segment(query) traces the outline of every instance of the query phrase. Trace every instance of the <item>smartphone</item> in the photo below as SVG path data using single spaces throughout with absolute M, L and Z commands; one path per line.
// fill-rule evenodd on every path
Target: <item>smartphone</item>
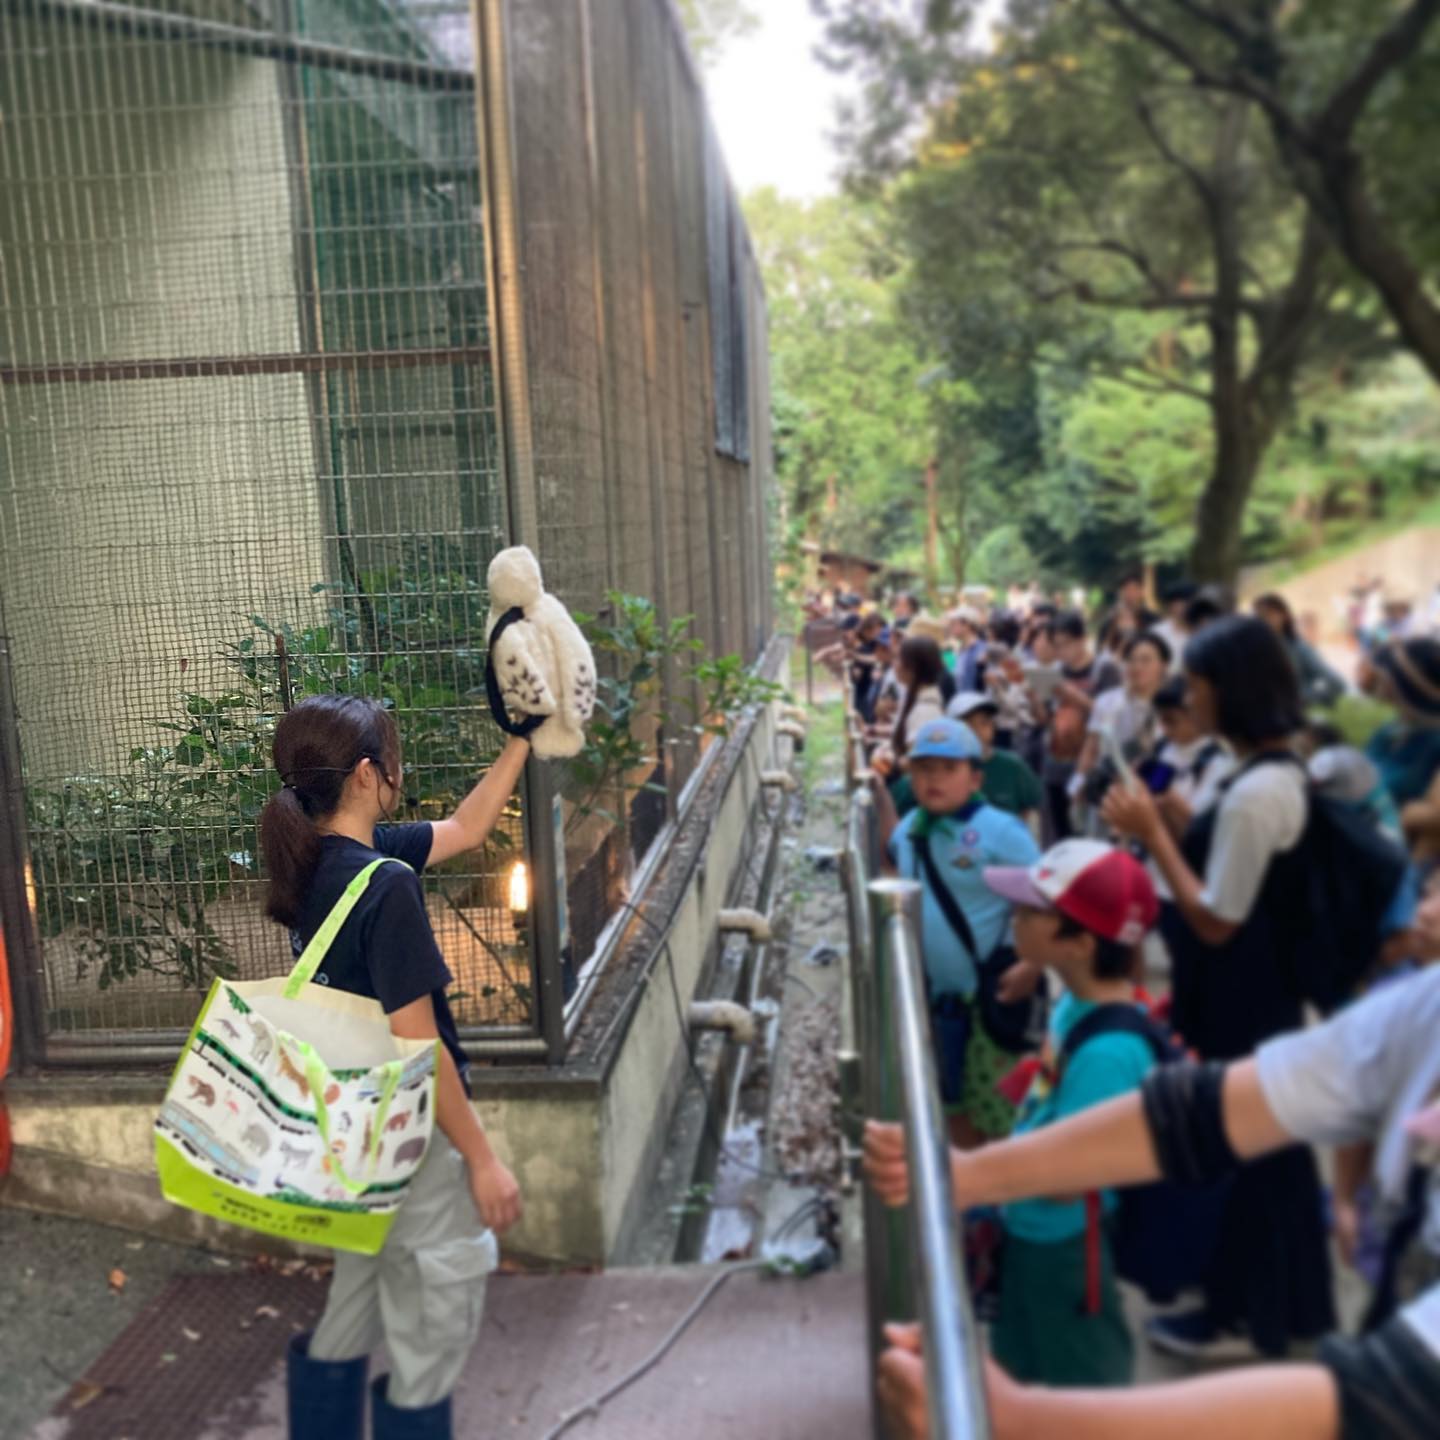
M 1030 664 L 1024 667 L 1024 678 L 1026 685 L 1030 687 L 1042 702 L 1049 702 L 1053 697 L 1056 688 L 1062 677 L 1058 666 Z
M 1102 749 L 1113 765 L 1120 782 L 1132 790 L 1137 789 L 1138 782 L 1133 768 L 1125 757 L 1123 750 L 1112 728 L 1107 727 L 1101 731 Z
M 1173 784 L 1178 774 L 1176 768 L 1160 760 L 1151 760 L 1141 767 L 1140 774 L 1149 791 L 1158 796 L 1167 793 Z

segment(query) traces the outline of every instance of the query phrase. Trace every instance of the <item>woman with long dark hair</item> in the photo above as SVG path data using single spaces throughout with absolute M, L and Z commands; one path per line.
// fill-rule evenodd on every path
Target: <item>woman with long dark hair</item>
M 1209 625 L 1187 645 L 1184 658 L 1188 700 L 1202 733 L 1218 733 L 1236 756 L 1236 769 L 1213 809 L 1195 819 L 1177 843 L 1145 787 L 1111 786 L 1101 812 L 1113 829 L 1143 842 L 1175 897 L 1164 930 L 1173 961 L 1173 1021 L 1186 1043 L 1206 1059 L 1229 1060 L 1249 1056 L 1263 1040 L 1302 1027 L 1303 1013 L 1286 930 L 1291 883 L 1283 860 L 1301 841 L 1308 817 L 1307 773 L 1289 747 L 1304 718 L 1296 673 L 1279 636 L 1259 618 L 1231 616 Z M 1292 1340 L 1312 1340 L 1334 1326 L 1331 1272 L 1317 1167 L 1311 1151 L 1295 1148 L 1249 1167 L 1234 1180 L 1202 1311 L 1151 1321 L 1150 1335 L 1156 1346 L 1187 1357 L 1236 1355 L 1251 1347 L 1271 1356 L 1284 1353 Z
M 324 1313 L 313 1334 L 293 1337 L 288 1356 L 289 1427 L 294 1440 L 363 1440 L 368 1355 L 383 1338 L 390 1354 L 391 1370 L 372 1387 L 374 1440 L 443 1440 L 451 1434 L 451 1395 L 479 1329 L 486 1277 L 497 1261 L 495 1237 L 520 1218 L 521 1202 L 516 1180 L 494 1152 L 470 1103 L 464 1078 L 467 1065 L 445 991 L 453 979 L 429 925 L 419 871 L 484 844 L 511 795 L 529 752 L 529 741 L 512 738 L 491 770 L 446 820 L 388 824 L 401 797 L 401 741 L 391 713 L 362 697 L 327 695 L 307 698 L 280 719 L 272 754 L 283 785 L 261 812 L 260 837 L 268 885 L 267 916 L 288 928 L 296 955 L 315 935 L 352 881 L 378 859 L 403 861 L 379 866 L 327 950 L 314 981 L 380 1002 L 397 1037 L 441 1040 L 435 1095 L 435 1132 L 382 1250 L 375 1257 L 339 1251 Z
M 1290 605 L 1280 594 L 1272 592 L 1258 597 L 1253 604 L 1254 613 L 1281 637 L 1297 673 L 1302 697 L 1307 706 L 1326 707 L 1334 704 L 1346 691 L 1345 681 L 1300 634 Z
M 955 693 L 955 682 L 948 672 L 939 644 L 928 635 L 907 636 L 901 645 L 896 668 L 897 678 L 904 689 L 904 697 L 890 738 L 890 748 L 897 761 L 903 760 L 914 736 L 923 725 L 944 715 L 946 705 Z

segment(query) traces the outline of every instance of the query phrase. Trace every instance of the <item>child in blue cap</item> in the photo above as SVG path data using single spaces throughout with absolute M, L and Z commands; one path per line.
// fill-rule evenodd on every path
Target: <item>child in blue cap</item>
M 969 1148 L 1010 1133 L 1015 1107 L 997 1088 L 1016 1061 L 982 1025 L 977 1000 L 982 965 L 1009 965 L 998 990 L 1001 1000 L 1020 1000 L 1034 991 L 1041 971 L 1023 963 L 1010 964 L 1011 904 L 984 884 L 986 867 L 1031 865 L 1040 856 L 1037 844 L 1022 820 L 986 803 L 982 793 L 984 750 L 974 732 L 961 721 L 940 717 L 922 726 L 909 752 L 909 774 L 918 806 L 893 827 L 887 851 L 899 874 L 924 886 L 922 947 L 941 1090 L 954 1143 Z M 936 884 L 945 886 L 947 896 L 937 897 Z

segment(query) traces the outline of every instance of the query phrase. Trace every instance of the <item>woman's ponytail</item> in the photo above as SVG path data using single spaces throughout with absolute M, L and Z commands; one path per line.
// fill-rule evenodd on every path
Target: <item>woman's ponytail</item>
M 313 878 L 320 856 L 320 836 L 308 814 L 299 791 L 287 784 L 269 800 L 262 811 L 259 822 L 261 852 L 269 882 L 265 909 L 268 917 L 283 925 L 292 926 L 298 922 L 303 899 Z
M 357 696 L 324 695 L 307 698 L 283 716 L 276 727 L 272 755 L 284 787 L 266 803 L 259 820 L 261 852 L 268 881 L 266 916 L 285 926 L 296 925 L 320 859 L 321 841 L 316 822 L 330 818 L 339 807 L 346 779 L 362 760 L 369 758 L 386 778 L 399 776 L 399 739 L 393 716 L 375 701 Z

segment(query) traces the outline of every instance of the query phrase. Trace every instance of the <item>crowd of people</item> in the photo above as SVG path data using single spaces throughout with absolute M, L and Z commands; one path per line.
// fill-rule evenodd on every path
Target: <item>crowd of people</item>
M 950 1129 L 972 1286 L 990 1331 L 999 1433 L 1129 1434 L 1112 1403 L 1085 1390 L 1131 1384 L 1135 1348 L 1117 1280 L 1180 1303 L 1146 1322 L 1152 1346 L 1193 1360 L 1279 1360 L 1338 1332 L 1332 1254 L 1361 1270 L 1373 1293 L 1360 1339 L 1324 1339 L 1316 1365 L 1252 1370 L 1185 1390 L 1128 1391 L 1134 1425 L 1215 1424 L 1243 1402 L 1276 1421 L 1247 1435 L 1432 1435 L 1440 1424 L 1440 1185 L 1430 1169 L 1440 1137 L 1440 1046 L 1418 1024 L 1439 1002 L 1440 876 L 1440 641 L 1409 613 L 1403 627 L 1357 629 L 1353 680 L 1340 675 L 1276 593 L 1238 610 L 1212 589 L 1176 583 L 1153 608 L 1137 575 L 1092 613 L 1031 586 L 993 607 L 967 599 L 942 617 L 902 594 L 882 609 L 842 594 L 834 608 L 841 638 L 816 656 L 840 674 L 871 746 L 872 779 L 889 865 L 922 886 L 922 938 L 937 1072 Z M 925 1406 L 916 1333 L 895 1331 L 880 1387 L 903 1434 Z M 871 1179 L 892 1202 L 905 1194 L 903 1144 L 897 1127 L 872 1123 L 866 1142 Z M 1357 737 L 1352 693 L 1380 703 L 1388 718 Z M 1113 1427 L 1087 1431 L 1087 1416 L 1104 1413 Z

